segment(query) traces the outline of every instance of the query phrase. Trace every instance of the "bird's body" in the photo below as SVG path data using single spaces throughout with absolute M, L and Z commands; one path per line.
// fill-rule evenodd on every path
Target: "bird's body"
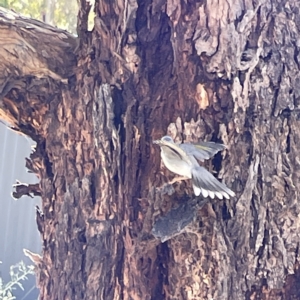
M 213 198 L 216 196 L 221 199 L 225 196 L 228 200 L 230 196 L 235 196 L 235 193 L 232 191 L 222 183 L 217 180 L 213 175 L 204 168 L 200 166 L 197 160 L 203 161 L 212 157 L 219 151 L 223 150 L 225 147 L 224 145 L 211 142 L 201 142 L 197 144 L 186 143 L 182 144 L 175 144 L 173 140 L 170 136 L 164 136 L 161 140 L 153 141 L 161 147 L 161 157 L 166 167 L 172 172 L 190 179 L 192 179 L 194 192 L 196 196 L 201 194 L 205 197 L 209 196 Z
M 172 172 L 185 177 L 190 178 L 191 178 L 191 168 L 192 164 L 188 158 L 187 156 L 185 160 L 181 159 L 182 156 L 186 156 L 184 152 L 180 153 L 174 152 L 174 150 L 169 150 L 168 146 L 162 146 L 161 149 L 161 156 L 164 163 L 167 168 Z M 174 164 L 172 163 L 173 159 L 176 159 L 178 163 Z

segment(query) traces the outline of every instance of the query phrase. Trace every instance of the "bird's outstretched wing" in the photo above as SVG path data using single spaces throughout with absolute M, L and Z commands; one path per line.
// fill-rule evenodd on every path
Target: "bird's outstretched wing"
M 202 161 L 206 160 L 212 157 L 218 152 L 223 150 L 227 147 L 226 146 L 222 144 L 211 142 L 200 142 L 195 144 L 189 143 L 184 143 L 179 145 L 180 148 L 190 156 L 190 155 L 194 156 L 197 160 Z

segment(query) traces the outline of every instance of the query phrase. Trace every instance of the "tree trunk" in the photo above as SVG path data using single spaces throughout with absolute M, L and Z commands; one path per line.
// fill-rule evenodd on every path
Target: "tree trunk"
M 40 185 L 23 192 L 42 194 L 44 215 L 38 218 L 44 248 L 39 265 L 38 281 L 43 299 L 299 299 L 299 194 L 300 162 L 297 150 L 300 146 L 299 116 L 300 94 L 299 58 L 300 3 L 296 1 L 266 1 L 258 3 L 241 1 L 96 1 L 95 27 L 91 33 L 86 31 L 89 5 L 83 0 L 80 4 L 77 41 L 68 34 L 36 21 L 24 19 L 1 9 L 0 35 L 6 42 L 1 45 L 0 115 L 12 124 L 14 129 L 30 136 L 38 143 L 26 166 L 40 177 Z M 160 165 L 159 151 L 151 142 L 167 133 L 180 141 L 212 140 L 226 143 L 227 149 L 207 166 L 237 194 L 235 198 L 225 201 L 195 198 L 189 181 L 168 185 L 173 175 Z

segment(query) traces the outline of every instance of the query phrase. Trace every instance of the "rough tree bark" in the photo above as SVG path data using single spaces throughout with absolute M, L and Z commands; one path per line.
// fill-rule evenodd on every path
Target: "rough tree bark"
M 8 121 L 14 129 L 30 136 L 37 142 L 36 150 L 27 161 L 27 167 L 40 177 L 40 185 L 26 189 L 26 184 L 17 192 L 41 194 L 43 201 L 42 213 L 37 217 L 43 243 L 42 259 L 38 264 L 41 299 L 300 299 L 299 284 L 299 194 L 300 162 L 298 152 L 300 145 L 299 116 L 300 92 L 299 60 L 300 2 L 295 0 L 239 1 L 146 0 L 142 1 L 96 1 L 94 30 L 87 33 L 87 17 L 91 7 L 83 0 L 80 5 L 77 39 L 62 31 L 1 9 L 0 34 L 2 41 L 0 48 L 0 116 Z M 194 199 L 189 182 L 174 184 L 172 189 L 165 184 L 174 176 L 160 166 L 159 150 L 152 145 L 152 140 L 168 133 L 178 140 L 195 141 L 201 139 L 225 142 L 228 150 L 215 158 L 211 166 L 215 172 L 238 196 L 228 201 Z

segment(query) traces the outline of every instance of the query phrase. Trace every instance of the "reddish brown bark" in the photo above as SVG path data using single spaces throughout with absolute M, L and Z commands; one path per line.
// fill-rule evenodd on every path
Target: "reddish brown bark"
M 32 23 L 33 29 L 26 29 L 27 20 L 12 22 L 2 13 L 1 35 L 9 29 L 14 32 L 10 53 L 18 52 L 19 41 L 23 41 L 22 53 L 10 65 L 8 55 L 0 67 L 7 70 L 0 82 L 2 89 L 0 105 L 1 114 L 19 130 L 37 140 L 37 149 L 26 165 L 39 175 L 43 205 L 42 236 L 44 245 L 38 281 L 43 299 L 297 299 L 299 244 L 298 190 L 299 184 L 299 88 L 299 3 L 295 1 L 240 2 L 220 1 L 149 1 L 98 1 L 95 6 L 96 16 L 94 30 L 88 34 L 86 24 L 89 6 L 82 0 L 80 10 L 78 43 L 70 36 L 41 24 Z M 173 184 L 174 190 L 164 186 L 173 175 L 160 166 L 159 152 L 151 141 L 167 133 L 179 140 L 196 141 L 200 139 L 222 141 L 228 149 L 207 166 L 236 193 L 237 197 L 228 201 L 194 199 L 189 181 Z M 49 37 L 54 38 L 49 47 Z M 7 50 L 2 45 L 1 54 Z

